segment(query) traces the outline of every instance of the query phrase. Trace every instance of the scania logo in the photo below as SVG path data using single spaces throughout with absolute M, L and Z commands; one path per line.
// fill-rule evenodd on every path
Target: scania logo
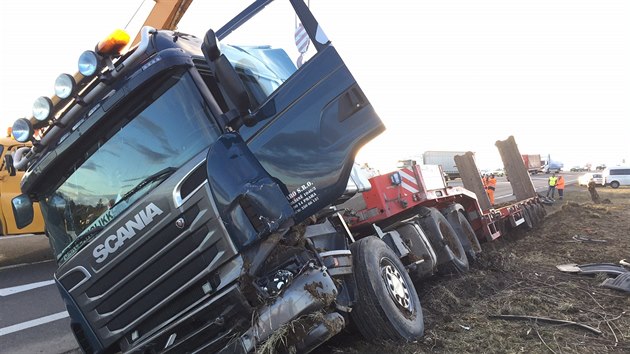
M 102 263 L 107 258 L 109 254 L 116 252 L 123 245 L 125 241 L 135 236 L 138 231 L 142 231 L 148 225 L 153 222 L 155 216 L 161 215 L 163 213 L 161 209 L 151 202 L 145 209 L 138 212 L 133 219 L 128 221 L 113 234 L 107 237 L 103 243 L 95 247 L 93 251 L 93 255 L 96 259 L 96 263 Z

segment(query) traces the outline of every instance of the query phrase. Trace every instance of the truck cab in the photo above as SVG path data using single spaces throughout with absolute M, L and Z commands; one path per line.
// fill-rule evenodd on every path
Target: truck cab
M 60 74 L 57 97 L 38 99 L 34 117 L 17 120 L 12 129 L 18 140 L 34 143 L 26 159 L 28 168 L 21 182 L 22 194 L 11 200 L 23 223 L 32 215 L 31 202 L 40 202 L 58 267 L 54 276 L 71 318 L 71 327 L 82 350 L 88 353 L 133 352 L 252 352 L 282 327 L 301 320 L 307 330 L 291 339 L 290 347 L 305 353 L 342 329 L 355 302 L 349 234 L 340 217 L 327 213 L 319 220 L 317 216 L 344 194 L 358 149 L 385 129 L 383 123 L 303 0 L 256 1 L 223 26 L 199 36 L 144 27 L 139 45 L 125 52 L 128 36 L 116 32 L 80 57 L 78 75 Z M 256 18 L 283 5 L 291 14 L 268 17 L 276 21 L 280 18 L 291 24 L 298 20 L 311 48 L 295 54 L 266 43 L 267 32 L 251 24 Z M 238 40 L 241 29 L 263 43 L 245 46 Z M 35 129 L 45 130 L 40 140 L 32 136 Z M 415 339 L 422 330 L 418 326 L 408 338 Z

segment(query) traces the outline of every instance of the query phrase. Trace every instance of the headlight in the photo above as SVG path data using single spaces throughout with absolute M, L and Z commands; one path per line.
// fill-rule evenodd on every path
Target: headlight
M 49 119 L 52 113 L 53 104 L 50 98 L 44 96 L 40 96 L 42 97 L 37 98 L 33 104 L 32 111 L 34 118 L 40 121 L 45 121 Z
M 29 120 L 25 118 L 20 118 L 13 123 L 12 129 L 12 133 L 14 138 L 19 142 L 23 143 L 28 141 L 32 138 L 33 134 L 33 128 Z
M 98 55 L 93 51 L 86 51 L 81 54 L 78 64 L 78 69 L 81 74 L 87 77 L 91 76 L 95 74 L 98 68 L 99 60 Z
M 62 74 L 57 77 L 54 87 L 55 93 L 60 99 L 65 99 L 71 96 L 74 92 L 76 84 L 73 76 L 66 74 Z

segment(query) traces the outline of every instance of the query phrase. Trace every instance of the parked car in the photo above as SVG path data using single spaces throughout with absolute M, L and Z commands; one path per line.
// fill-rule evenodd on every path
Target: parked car
M 594 181 L 596 185 L 597 185 L 605 186 L 605 181 L 602 173 L 586 173 L 578 177 L 578 185 L 581 186 L 588 186 L 588 184 L 591 180 Z
M 615 167 L 610 167 L 601 172 L 604 177 L 606 185 L 610 185 L 613 188 L 618 188 L 619 186 L 623 186 L 630 185 L 630 166 L 613 166 Z

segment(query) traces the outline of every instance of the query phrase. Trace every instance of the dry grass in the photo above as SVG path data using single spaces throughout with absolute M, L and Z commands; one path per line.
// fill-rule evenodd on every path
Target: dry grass
M 422 302 L 425 321 L 425 336 L 421 342 L 409 344 L 387 343 L 368 343 L 357 335 L 350 334 L 340 335 L 317 352 L 326 353 L 375 353 L 379 352 L 418 353 L 630 353 L 630 295 L 599 286 L 606 275 L 588 276 L 564 273 L 555 269 L 558 264 L 617 263 L 621 258 L 630 259 L 630 188 L 602 188 L 598 190 L 601 198 L 610 200 L 612 204 L 593 204 L 585 187 L 568 186 L 565 192 L 565 201 L 547 208 L 549 214 L 542 225 L 526 234 L 517 232 L 507 238 L 484 244 L 483 257 L 473 265 L 471 271 L 463 276 L 430 279 L 417 287 Z M 601 330 L 601 336 L 577 326 L 552 324 L 523 320 L 503 320 L 488 317 L 501 314 L 544 317 L 580 323 Z M 606 242 L 578 242 L 572 238 L 576 235 Z

